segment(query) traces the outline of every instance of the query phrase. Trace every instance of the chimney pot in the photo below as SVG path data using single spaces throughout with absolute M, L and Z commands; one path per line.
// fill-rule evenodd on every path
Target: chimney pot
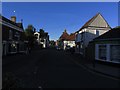
M 16 23 L 16 16 L 11 16 L 11 21 L 12 21 Z

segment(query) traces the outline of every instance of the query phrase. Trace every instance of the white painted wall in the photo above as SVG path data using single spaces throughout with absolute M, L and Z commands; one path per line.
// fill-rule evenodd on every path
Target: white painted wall
M 63 49 L 65 50 L 67 43 L 67 41 L 63 41 Z
M 43 48 L 45 48 L 49 46 L 49 42 L 48 38 L 44 38 L 44 42 L 41 42 L 40 33 L 36 32 L 35 31 L 34 35 L 37 34 L 38 35 L 37 40 L 38 44 L 43 44 Z
M 95 38 L 105 33 L 109 30 L 111 29 L 108 24 L 102 16 L 100 13 L 94 20 L 95 21 L 93 21 L 85 28 L 84 28 L 80 31 L 78 31 L 80 32 L 76 34 L 76 40 L 74 41 L 78 42 L 82 41 L 80 40 L 83 39 L 84 46 L 87 46 L 89 42 L 93 40 Z M 99 33 L 99 34 L 96 33 L 96 29 Z M 81 33 L 83 32 L 85 32 L 82 36 Z
M 92 27 L 92 28 L 90 27 L 82 29 L 80 32 L 76 34 L 76 39 L 75 40 L 76 42 L 80 42 L 83 41 L 83 47 L 82 47 L 84 49 L 85 47 L 87 47 L 88 44 L 89 44 L 90 41 L 92 41 L 95 38 L 105 33 L 110 30 L 110 28 L 94 28 Z M 97 30 L 99 32 L 99 34 L 96 33 Z M 76 47 L 76 51 L 77 51 L 77 47 Z M 83 34 L 81 34 L 82 32 Z M 81 50 L 80 52 L 82 52 Z M 83 51 L 85 51 L 83 50 Z M 84 32 L 84 33 L 83 32 Z
M 40 38 L 39 40 L 40 34 L 41 33 L 35 32 L 34 35 L 37 35 L 37 41 L 39 45 L 40 43 Z
M 71 47 L 71 48 L 74 47 L 75 47 L 75 41 L 63 41 L 63 45 L 64 43 L 63 47 L 64 51 L 67 45 Z
M 75 45 L 75 41 L 68 41 L 68 45 L 71 47 L 74 47 Z
M 94 39 L 95 38 L 107 32 L 109 29 L 108 30 L 104 29 L 106 30 L 102 29 L 102 30 L 98 28 L 96 29 L 97 28 L 92 29 L 88 28 L 86 28 L 82 30 L 86 32 L 83 34 L 83 41 L 86 48 L 88 44 L 88 43 Z M 96 31 L 100 32 L 99 33 L 99 35 L 97 35 Z

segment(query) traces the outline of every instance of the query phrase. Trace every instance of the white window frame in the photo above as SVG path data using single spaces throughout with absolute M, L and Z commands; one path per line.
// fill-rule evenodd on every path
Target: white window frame
M 95 47 L 95 58 L 96 60 L 100 60 L 105 61 L 105 60 L 99 58 L 99 46 L 102 45 L 106 45 L 106 60 L 108 60 L 107 55 L 108 51 L 107 50 L 107 45 L 105 44 L 96 44 Z
M 95 34 L 98 36 L 100 35 L 100 31 L 97 29 Z M 98 34 L 97 35 L 97 33 L 98 33 Z
M 110 47 L 114 45 L 115 46 L 116 45 L 116 46 L 120 46 L 120 44 L 110 44 Z M 120 62 L 117 62 L 117 61 L 112 61 L 110 60 L 110 62 L 114 62 L 114 63 L 120 63 Z M 111 57 L 110 57 L 111 60 Z M 112 54 L 110 53 L 110 54 Z M 110 48 L 111 49 L 111 48 Z
M 95 44 L 95 60 L 98 60 L 107 62 L 120 63 L 120 62 L 112 61 L 111 60 L 111 56 L 110 56 L 111 54 L 110 50 L 112 45 L 120 45 L 120 44 Z M 99 56 L 99 46 L 101 45 L 106 45 L 106 60 L 100 59 Z

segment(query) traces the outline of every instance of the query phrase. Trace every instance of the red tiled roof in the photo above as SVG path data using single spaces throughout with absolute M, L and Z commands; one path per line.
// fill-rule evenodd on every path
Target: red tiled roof
M 74 41 L 75 39 L 75 33 L 71 33 L 70 36 L 65 30 L 62 35 L 60 37 L 61 40 Z
M 75 39 L 75 33 L 73 33 L 69 35 L 68 40 L 69 41 L 74 41 Z
M 65 30 L 62 35 L 60 37 L 61 40 L 68 40 L 66 39 L 70 36 L 69 35 Z

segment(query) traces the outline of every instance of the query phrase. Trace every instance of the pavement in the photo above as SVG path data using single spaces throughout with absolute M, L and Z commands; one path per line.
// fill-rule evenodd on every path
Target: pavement
M 84 59 L 81 54 L 75 53 L 73 54 L 69 53 L 67 54 L 71 54 L 71 55 L 73 58 L 73 62 L 76 63 L 76 64 L 81 66 L 81 64 L 83 68 L 88 70 L 88 71 L 97 73 L 108 77 L 111 78 L 115 79 L 120 80 L 120 68 L 118 64 L 116 66 L 112 64 L 112 66 L 110 63 L 110 66 L 107 62 L 107 64 L 103 62 L 102 63 L 98 62 L 93 63 L 89 61 Z

